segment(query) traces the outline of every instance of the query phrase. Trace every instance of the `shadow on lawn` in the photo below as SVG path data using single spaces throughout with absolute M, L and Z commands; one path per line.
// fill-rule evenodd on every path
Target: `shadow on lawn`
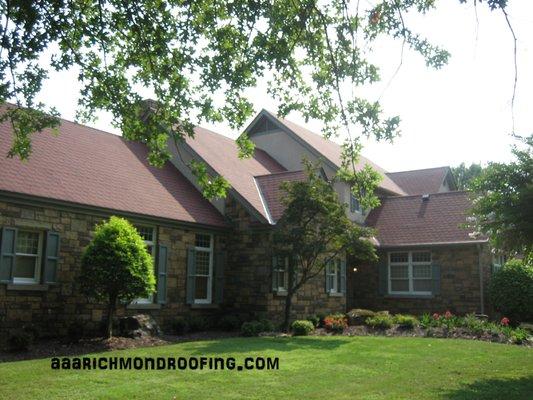
M 533 398 L 533 374 L 532 376 L 514 379 L 489 379 L 477 381 L 448 392 L 444 394 L 444 399 L 455 400 L 478 399 L 496 400 L 505 399 L 511 400 L 520 399 L 529 399 Z
M 261 337 L 259 338 L 239 338 L 239 346 L 229 345 L 232 339 L 219 341 L 206 342 L 197 348 L 194 354 L 199 354 L 214 353 L 218 354 L 231 353 L 240 353 L 269 350 L 285 352 L 294 350 L 311 349 L 330 350 L 335 349 L 348 342 L 345 340 L 329 338 L 326 340 L 310 337 Z

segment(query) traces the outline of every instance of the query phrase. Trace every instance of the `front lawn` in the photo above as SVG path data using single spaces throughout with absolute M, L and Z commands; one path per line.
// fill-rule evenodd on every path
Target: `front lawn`
M 239 338 L 181 343 L 174 345 L 101 353 L 96 356 L 167 357 L 202 356 L 235 357 L 239 364 L 247 357 L 279 357 L 279 371 L 209 371 L 157 371 L 58 371 L 50 369 L 50 359 L 4 363 L 0 363 L 0 399 L 151 399 L 270 398 L 389 399 L 407 398 L 478 399 L 527 399 L 533 392 L 533 349 L 475 341 L 442 339 L 332 336 L 326 337 L 259 338 Z

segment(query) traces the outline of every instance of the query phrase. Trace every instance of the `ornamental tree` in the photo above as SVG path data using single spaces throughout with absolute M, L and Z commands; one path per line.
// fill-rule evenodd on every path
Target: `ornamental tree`
M 14 132 L 10 155 L 26 159 L 31 155 L 31 135 L 47 127 L 58 127 L 57 111 L 36 100 L 50 71 L 76 69 L 82 87 L 79 100 L 79 119 L 90 120 L 98 110 L 108 111 L 125 138 L 148 144 L 150 163 L 160 166 L 171 157 L 168 143 L 179 144 L 187 135 L 194 136 L 193 125 L 225 121 L 234 129 L 239 129 L 254 112 L 248 89 L 265 79 L 271 97 L 279 103 L 279 115 L 285 116 L 292 111 L 299 111 L 306 119 L 313 118 L 324 122 L 324 136 L 329 137 L 343 128 L 346 177 L 357 183 L 357 176 L 364 173 L 355 168 L 361 136 L 391 141 L 398 133 L 399 117 L 385 115 L 379 101 L 363 97 L 361 88 L 380 81 L 379 67 L 370 60 L 379 58 L 372 53 L 383 51 L 374 42 L 383 34 L 398 40 L 398 46 L 418 53 L 430 68 L 440 68 L 448 62 L 449 52 L 432 44 L 415 30 L 406 14 L 423 14 L 437 7 L 439 2 L 434 0 L 384 0 L 372 2 L 342 0 L 216 1 L 146 0 L 52 1 L 0 0 L 0 104 L 9 99 L 18 106 L 0 109 L 0 121 L 11 120 Z M 205 169 L 196 165 L 191 168 L 208 196 L 223 196 L 229 186 L 223 178 L 209 178 Z M 509 22 L 506 12 L 507 0 L 471 0 L 475 7 L 479 3 L 501 14 Z M 147 94 L 156 101 L 152 118 L 143 118 L 145 104 L 141 101 Z M 242 156 L 250 156 L 254 146 L 245 136 L 238 141 Z M 373 193 L 355 190 L 362 203 L 377 203 Z
M 283 199 L 286 209 L 277 224 L 274 233 L 274 248 L 275 256 L 289 257 L 287 293 L 285 300 L 285 304 L 283 328 L 286 332 L 289 328 L 292 303 L 292 299 L 304 285 L 312 279 L 324 274 L 324 270 L 329 263 L 341 258 L 351 255 L 362 261 L 373 261 L 377 259 L 375 249 L 370 240 L 373 235 L 373 230 L 353 223 L 347 216 L 345 203 L 340 202 L 333 186 L 334 182 L 325 180 L 317 169 L 307 163 L 307 171 L 308 177 L 305 181 L 283 182 L 282 187 L 286 194 Z
M 520 138 L 522 146 L 514 146 L 512 152 L 516 159 L 508 164 L 502 163 L 490 163 L 478 178 L 474 179 L 469 188 L 472 192 L 473 203 L 471 223 L 476 231 L 488 236 L 495 248 L 512 253 L 518 253 L 530 258 L 533 257 L 533 134 L 527 138 Z
M 137 298 L 150 296 L 154 291 L 155 282 L 153 261 L 142 239 L 135 228 L 125 219 L 113 216 L 109 220 L 97 225 L 93 239 L 84 251 L 82 258 L 82 272 L 80 278 L 80 282 L 83 293 L 92 299 L 107 302 L 108 313 L 107 328 L 107 336 L 112 338 L 112 324 L 118 302 L 128 303 Z

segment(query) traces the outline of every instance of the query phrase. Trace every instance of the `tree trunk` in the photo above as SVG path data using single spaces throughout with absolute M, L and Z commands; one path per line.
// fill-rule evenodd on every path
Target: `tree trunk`
M 292 298 L 294 293 L 291 291 L 289 291 L 285 299 L 285 307 L 284 314 L 283 331 L 286 333 L 290 332 L 289 331 L 290 321 L 290 317 L 292 305 Z
M 113 334 L 113 320 L 115 312 L 116 306 L 116 296 L 110 296 L 109 300 L 108 309 L 107 331 L 107 338 L 111 338 Z

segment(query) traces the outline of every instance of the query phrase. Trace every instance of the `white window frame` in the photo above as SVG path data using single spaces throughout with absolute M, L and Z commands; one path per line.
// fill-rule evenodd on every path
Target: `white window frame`
M 42 261 L 43 245 L 43 232 L 29 229 L 19 229 L 17 236 L 17 242 L 19 238 L 20 232 L 25 232 L 36 233 L 39 235 L 38 244 L 37 254 L 33 254 L 19 253 L 16 251 L 18 243 L 15 243 L 15 264 L 17 257 L 35 257 L 34 278 L 18 278 L 14 276 L 15 271 L 13 271 L 13 284 L 36 284 L 40 282 Z
M 196 253 L 199 252 L 209 252 L 209 275 L 201 275 L 196 272 L 194 277 L 200 276 L 207 277 L 207 299 L 198 299 L 194 298 L 194 304 L 212 304 L 212 293 L 213 271 L 213 258 L 214 238 L 212 234 L 200 233 L 195 234 L 198 235 L 210 236 L 210 244 L 209 248 L 205 247 L 197 246 L 194 247 Z M 196 235 L 195 237 L 195 245 L 196 243 Z M 196 293 L 193 294 L 196 296 Z
M 138 224 L 133 224 L 139 233 L 139 228 L 147 228 L 152 230 L 152 240 L 142 240 L 146 246 L 151 246 L 152 250 L 151 255 L 153 262 L 154 270 L 154 274 L 157 282 L 157 275 L 155 269 L 155 263 L 156 245 L 157 241 L 156 234 L 156 229 L 154 226 L 150 226 Z M 149 297 L 143 298 L 138 298 L 133 301 L 132 304 L 140 305 L 153 304 L 154 302 L 154 292 Z
M 281 256 L 276 256 L 276 263 L 274 267 L 273 273 L 278 274 L 277 277 L 278 287 L 274 289 L 277 293 L 286 293 L 288 290 L 288 282 L 289 262 L 289 258 L 288 256 L 284 257 L 284 265 L 285 265 L 283 269 L 278 268 L 280 264 L 279 259 L 283 257 Z M 283 279 L 285 283 L 285 286 L 279 286 L 279 275 L 280 275 L 283 274 Z
M 495 272 L 502 268 L 505 263 L 506 263 L 508 259 L 507 255 L 503 254 L 493 254 L 492 256 L 493 272 Z
M 339 280 L 340 280 L 341 258 L 335 258 L 329 262 L 326 266 L 326 280 L 333 276 L 333 284 L 328 293 L 331 294 L 340 293 Z M 332 266 L 334 267 L 332 272 Z
M 414 291 L 413 266 L 420 265 L 429 265 L 430 271 L 430 278 L 417 278 L 417 280 L 428 279 L 426 280 L 432 281 L 434 277 L 433 278 L 432 263 L 432 255 L 431 251 L 425 250 L 414 250 L 410 251 L 392 251 L 388 253 L 388 275 L 387 279 L 388 283 L 388 293 L 393 294 L 406 295 L 404 294 L 413 295 L 431 295 L 433 291 Z M 408 275 L 409 291 L 392 291 L 391 264 L 398 266 L 403 266 L 407 265 L 408 269 Z M 398 253 L 408 253 L 408 258 L 407 262 L 391 262 L 391 255 Z M 430 257 L 429 261 L 413 262 L 413 253 L 429 253 Z
M 361 205 L 359 201 L 351 191 L 350 189 L 350 212 L 353 213 L 362 213 L 362 210 Z M 356 202 L 357 206 L 356 208 L 354 205 L 354 201 Z

